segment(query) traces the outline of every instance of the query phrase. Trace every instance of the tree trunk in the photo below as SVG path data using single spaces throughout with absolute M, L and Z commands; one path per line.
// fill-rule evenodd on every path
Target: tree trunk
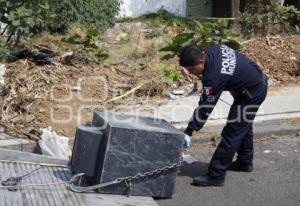
M 240 0 L 231 0 L 231 15 L 232 17 L 236 17 L 240 16 Z
M 231 17 L 239 17 L 241 13 L 240 10 L 240 0 L 231 0 Z M 228 26 L 232 29 L 237 29 L 239 30 L 241 26 L 240 25 L 237 20 L 233 20 L 229 25 L 231 26 Z

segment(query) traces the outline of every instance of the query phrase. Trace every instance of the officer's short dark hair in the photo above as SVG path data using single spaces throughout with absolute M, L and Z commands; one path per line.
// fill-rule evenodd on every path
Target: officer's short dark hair
M 181 51 L 180 58 L 180 66 L 186 67 L 193 66 L 197 65 L 199 63 L 199 59 L 203 57 L 203 54 L 199 48 L 195 46 L 188 46 L 190 47 L 186 47 Z

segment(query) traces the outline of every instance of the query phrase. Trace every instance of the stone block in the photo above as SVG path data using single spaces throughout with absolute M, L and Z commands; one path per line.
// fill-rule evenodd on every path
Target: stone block
M 71 163 L 71 167 L 73 172 L 77 174 L 80 173 L 85 173 L 85 176 L 90 178 L 94 177 L 97 171 L 97 165 L 99 164 L 98 160 L 99 152 L 101 147 L 102 137 L 102 132 L 98 129 L 93 127 L 79 126 L 76 131 L 75 140 L 73 148 Z
M 184 134 L 165 121 L 160 119 L 156 119 L 126 115 L 96 112 L 93 117 L 92 125 L 104 134 L 102 135 L 101 146 L 98 152 L 97 170 L 95 175 L 91 182 L 94 184 L 105 183 L 119 178 L 141 174 L 165 167 L 180 162 Z M 149 196 L 163 198 L 168 198 L 172 196 L 174 188 L 177 171 L 173 170 L 170 172 L 136 181 L 132 181 L 132 185 L 130 191 L 130 195 L 143 196 Z M 102 189 L 98 192 L 104 193 L 117 194 L 126 194 L 127 186 L 123 183 L 111 186 Z

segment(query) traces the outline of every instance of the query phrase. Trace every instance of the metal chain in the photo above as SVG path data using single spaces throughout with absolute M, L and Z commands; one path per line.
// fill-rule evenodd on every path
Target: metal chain
M 80 193 L 92 190 L 99 189 L 112 185 L 123 183 L 126 183 L 127 187 L 127 195 L 129 195 L 130 190 L 131 186 L 131 182 L 143 179 L 149 177 L 162 175 L 162 174 L 170 171 L 171 170 L 177 169 L 182 166 L 184 163 L 182 160 L 178 163 L 177 163 L 147 172 L 143 173 L 139 173 L 133 176 L 129 176 L 120 178 L 116 178 L 115 180 L 97 185 L 85 187 L 77 186 L 73 184 L 78 181 L 78 179 L 83 177 L 86 174 L 78 174 L 73 176 L 69 181 L 57 182 L 53 182 L 37 184 L 27 184 L 21 185 L 23 184 L 17 185 L 0 185 L 0 189 L 7 189 L 11 191 L 18 191 L 19 189 L 31 187 L 35 187 L 42 186 L 40 187 L 55 185 L 68 185 L 70 190 Z M 30 172 L 31 173 L 35 172 L 38 170 Z
M 185 163 L 182 161 L 179 162 L 181 163 L 176 163 L 169 166 L 166 166 L 162 168 L 156 169 L 152 171 L 143 173 L 139 173 L 134 176 L 129 176 L 115 179 L 121 182 L 129 181 L 127 182 L 135 181 L 141 179 L 147 178 L 148 177 L 161 175 L 161 174 L 169 171 L 175 169 L 177 169 L 183 165 Z
M 162 175 L 162 174 L 170 171 L 171 170 L 177 169 L 182 166 L 184 163 L 182 160 L 178 163 L 177 163 L 147 172 L 143 173 L 139 173 L 133 176 L 129 176 L 120 178 L 116 178 L 115 180 L 108 182 L 96 185 L 84 187 L 79 186 L 75 186 L 74 183 L 84 176 L 84 174 L 78 174 L 73 176 L 70 181 L 69 188 L 71 190 L 74 192 L 80 193 L 102 188 L 113 185 L 123 183 L 127 186 L 127 190 L 126 193 L 128 197 L 130 195 L 129 194 L 131 186 L 131 182 L 143 179 L 149 177 Z

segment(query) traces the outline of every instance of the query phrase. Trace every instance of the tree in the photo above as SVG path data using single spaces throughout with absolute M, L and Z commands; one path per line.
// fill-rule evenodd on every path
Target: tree
M 9 45 L 18 43 L 20 36 L 24 36 L 29 37 L 42 31 L 59 32 L 65 32 L 69 25 L 75 22 L 78 22 L 88 27 L 94 27 L 98 29 L 102 29 L 112 25 L 119 10 L 120 0 L 58 0 L 0 0 L 0 23 L 4 23 L 7 25 L 3 32 L 0 35 L 8 34 L 7 41 Z
M 239 17 L 241 15 L 240 8 L 240 0 L 231 0 L 231 17 Z M 231 21 L 230 24 L 230 28 L 235 29 L 240 29 L 241 26 L 240 25 L 238 21 L 234 20 L 235 21 Z
M 231 15 L 232 17 L 236 17 L 240 16 L 240 0 L 231 0 Z

